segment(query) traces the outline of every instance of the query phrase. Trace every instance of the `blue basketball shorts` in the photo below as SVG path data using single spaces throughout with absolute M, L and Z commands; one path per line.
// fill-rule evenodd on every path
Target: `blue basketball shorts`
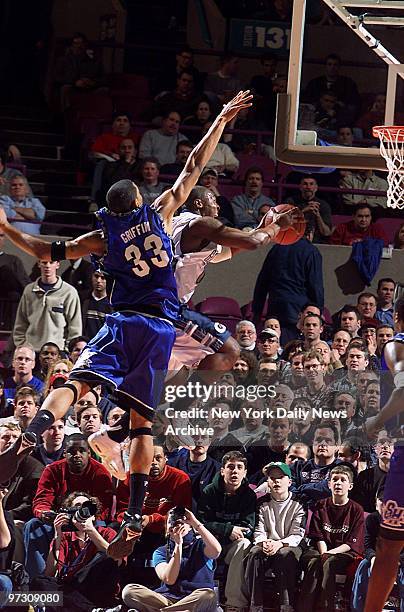
M 115 388 L 114 399 L 124 410 L 132 409 L 148 420 L 153 421 L 153 413 L 160 400 L 171 351 L 175 338 L 175 330 L 172 323 L 164 319 L 131 312 L 107 314 L 104 325 L 83 351 L 70 374 L 69 379 L 85 382 L 91 385 L 105 384 Z
M 385 484 L 380 535 L 387 539 L 398 540 L 404 540 L 404 445 L 396 445 L 390 463 L 390 468 L 387 474 Z

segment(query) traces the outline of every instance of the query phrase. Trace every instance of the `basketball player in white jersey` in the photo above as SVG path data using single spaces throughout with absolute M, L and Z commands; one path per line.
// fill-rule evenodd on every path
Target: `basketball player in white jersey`
M 174 244 L 174 254 L 176 261 L 175 274 L 179 299 L 183 306 L 180 321 L 176 326 L 176 338 L 169 363 L 168 376 L 180 371 L 183 366 L 187 368 L 197 368 L 199 377 L 206 385 L 215 382 L 222 373 L 231 370 L 239 355 L 240 347 L 225 326 L 214 322 L 200 313 L 190 310 L 187 306 L 197 286 L 203 278 L 205 266 L 230 259 L 236 252 L 255 249 L 262 245 L 259 236 L 261 232 L 260 228 L 247 232 L 224 226 L 218 219 L 219 208 L 214 193 L 205 187 L 199 186 L 193 188 L 185 204 L 186 211 L 173 219 L 172 239 Z M 270 230 L 270 239 L 273 240 L 280 230 L 293 224 L 302 214 L 297 209 L 281 214 L 274 213 L 272 222 L 266 231 Z M 178 384 L 180 378 L 177 374 L 175 380 Z

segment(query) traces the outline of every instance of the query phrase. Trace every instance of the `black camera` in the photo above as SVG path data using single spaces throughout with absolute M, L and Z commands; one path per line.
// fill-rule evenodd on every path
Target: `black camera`
M 175 506 L 174 508 L 170 510 L 169 514 L 168 523 L 168 527 L 171 528 L 177 525 L 182 524 L 185 522 L 186 518 L 186 514 L 185 507 L 181 506 Z
M 73 522 L 73 518 L 76 522 L 84 524 L 86 520 L 92 516 L 95 516 L 97 512 L 97 506 L 93 501 L 88 500 L 80 506 L 76 506 L 71 508 L 63 508 L 59 510 L 59 513 L 67 514 L 69 516 L 69 520 L 66 524 L 62 525 L 61 531 L 66 532 L 77 531 L 77 529 Z

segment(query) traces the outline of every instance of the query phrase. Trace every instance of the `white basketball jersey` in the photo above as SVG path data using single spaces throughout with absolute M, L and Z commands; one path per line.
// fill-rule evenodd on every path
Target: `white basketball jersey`
M 185 212 L 173 218 L 173 224 L 172 239 L 174 246 L 174 254 L 176 263 L 175 270 L 175 276 L 177 284 L 178 296 L 181 303 L 186 304 L 191 298 L 198 284 L 203 278 L 205 273 L 204 270 L 206 266 L 216 255 L 222 251 L 222 246 L 214 243 L 210 243 L 200 251 L 183 254 L 181 250 L 181 239 L 183 231 L 192 225 L 195 221 L 201 219 L 200 215 L 189 212 Z

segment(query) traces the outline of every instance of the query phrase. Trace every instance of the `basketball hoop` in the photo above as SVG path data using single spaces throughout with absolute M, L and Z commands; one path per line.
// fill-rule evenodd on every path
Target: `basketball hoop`
M 373 135 L 380 138 L 380 152 L 386 163 L 388 171 L 388 180 L 387 203 L 388 207 L 404 209 L 404 126 L 375 126 L 373 129 Z

